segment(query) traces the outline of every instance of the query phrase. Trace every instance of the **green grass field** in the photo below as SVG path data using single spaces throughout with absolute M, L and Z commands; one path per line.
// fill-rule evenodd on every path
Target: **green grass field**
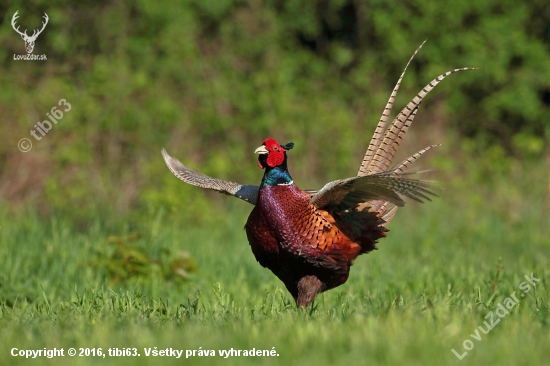
M 137 218 L 117 219 L 92 218 L 84 228 L 77 228 L 55 215 L 48 221 L 32 213 L 2 213 L 0 235 L 0 365 L 195 364 L 293 364 L 298 365 L 351 364 L 424 365 L 428 364 L 541 365 L 548 362 L 549 335 L 548 281 L 550 277 L 548 251 L 550 233 L 544 200 L 537 199 L 545 188 L 532 169 L 533 176 L 520 171 L 521 180 L 473 190 L 473 185 L 463 182 L 461 195 L 452 186 L 430 204 L 409 203 L 393 220 L 388 238 L 380 240 L 378 251 L 358 258 L 345 285 L 321 295 L 309 310 L 297 310 L 291 297 L 276 277 L 257 264 L 249 248 L 243 226 L 251 206 L 229 198 L 211 203 L 219 206 L 209 223 L 197 224 L 181 222 L 169 211 L 160 210 Z M 66 356 L 70 347 L 108 354 L 108 348 L 135 348 L 140 357 Z M 64 348 L 65 357 L 27 359 L 10 355 L 13 350 Z M 219 350 L 276 350 L 277 357 L 221 357 Z M 189 359 L 146 356 L 146 349 L 170 349 L 196 351 Z M 499 319 L 495 312 L 514 291 L 520 304 L 510 304 L 510 312 Z M 492 320 L 483 318 L 491 311 L 500 322 L 487 334 L 475 329 Z M 525 294 L 520 287 L 530 273 L 540 281 Z M 177 210 L 192 210 L 192 203 L 183 203 Z M 459 361 L 452 350 L 465 357 Z M 465 354 L 464 346 L 472 349 Z

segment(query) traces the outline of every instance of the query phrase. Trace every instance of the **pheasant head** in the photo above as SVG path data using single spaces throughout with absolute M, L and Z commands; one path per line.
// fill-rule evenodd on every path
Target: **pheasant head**
M 259 154 L 258 161 L 258 166 L 262 169 L 266 169 L 262 183 L 262 185 L 270 185 L 291 184 L 292 180 L 287 168 L 287 159 L 286 152 L 294 147 L 294 143 L 290 142 L 284 145 L 279 144 L 276 140 L 269 138 L 264 140 L 263 144 L 255 150 L 255 154 Z
M 290 142 L 285 145 L 280 145 L 275 139 L 269 138 L 264 140 L 263 144 L 255 150 L 255 154 L 259 154 L 258 161 L 258 166 L 263 169 L 266 168 L 274 168 L 283 165 L 286 161 L 286 151 L 291 149 L 294 147 L 294 143 Z

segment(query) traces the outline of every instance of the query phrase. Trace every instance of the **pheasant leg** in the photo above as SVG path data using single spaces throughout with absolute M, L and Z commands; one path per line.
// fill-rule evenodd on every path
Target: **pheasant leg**
M 308 307 L 312 301 L 316 298 L 317 295 L 326 289 L 326 285 L 319 280 L 316 276 L 310 275 L 304 277 L 300 279 L 297 285 L 298 291 L 298 295 L 296 300 L 298 307 Z

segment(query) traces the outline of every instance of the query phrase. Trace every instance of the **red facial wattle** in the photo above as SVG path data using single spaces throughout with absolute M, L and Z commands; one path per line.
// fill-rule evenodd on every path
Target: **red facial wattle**
M 271 138 L 269 138 L 264 141 L 265 148 L 269 151 L 267 158 L 267 164 L 271 167 L 275 167 L 281 165 L 284 161 L 285 156 L 284 152 L 286 151 L 277 141 Z
M 267 164 L 271 167 L 275 167 L 281 165 L 284 161 L 284 150 L 278 150 L 280 151 L 276 151 L 270 152 L 267 158 Z
M 273 168 L 282 165 L 285 161 L 286 156 L 285 153 L 288 150 L 293 148 L 294 144 L 290 142 L 285 145 L 280 145 L 275 139 L 269 138 L 264 140 L 263 144 L 255 150 L 255 153 L 261 155 L 258 159 L 258 166 L 263 169 L 267 166 Z

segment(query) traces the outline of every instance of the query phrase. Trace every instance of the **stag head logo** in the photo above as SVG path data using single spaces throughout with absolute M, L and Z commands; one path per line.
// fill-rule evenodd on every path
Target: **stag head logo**
M 32 53 L 37 38 L 44 29 L 47 24 L 49 19 L 47 14 L 44 15 L 45 22 L 42 23 L 42 28 L 39 30 L 34 30 L 31 36 L 27 35 L 27 29 L 23 32 L 19 31 L 19 25 L 16 29 L 16 20 L 18 17 L 18 10 L 13 16 L 11 23 L 13 28 L 17 33 L 21 35 L 22 39 L 24 40 L 27 53 Z

